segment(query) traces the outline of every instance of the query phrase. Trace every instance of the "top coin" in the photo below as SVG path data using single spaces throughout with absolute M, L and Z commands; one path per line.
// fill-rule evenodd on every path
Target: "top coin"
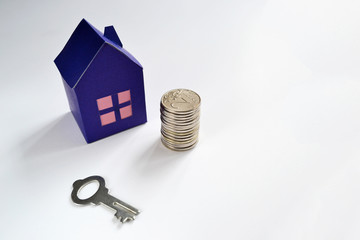
M 185 89 L 176 89 L 169 91 L 162 96 L 161 101 L 162 105 L 166 108 L 173 111 L 178 112 L 184 112 L 193 110 L 199 107 L 200 105 L 201 100 L 199 95 L 193 91 Z

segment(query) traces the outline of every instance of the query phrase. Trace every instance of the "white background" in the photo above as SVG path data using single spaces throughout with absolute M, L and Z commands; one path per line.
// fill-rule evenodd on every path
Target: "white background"
M 360 239 L 360 5 L 358 0 L 312 0 L 184 1 L 19 1 L 1 0 L 0 5 L 0 108 L 0 239 L 34 239 L 38 240 L 73 239 L 254 239 L 290 240 L 295 239 Z M 148 123 L 91 144 L 86 144 L 69 110 L 60 75 L 53 61 L 83 17 L 100 30 L 107 25 L 114 25 L 126 49 L 136 57 L 144 67 Z M 182 153 L 169 151 L 160 142 L 159 102 L 163 93 L 173 88 L 189 88 L 199 93 L 202 98 L 200 143 L 194 150 Z M 77 206 L 70 201 L 73 181 L 95 174 L 103 176 L 112 194 L 142 210 L 136 221 L 122 225 L 115 221 L 112 212 L 102 206 Z

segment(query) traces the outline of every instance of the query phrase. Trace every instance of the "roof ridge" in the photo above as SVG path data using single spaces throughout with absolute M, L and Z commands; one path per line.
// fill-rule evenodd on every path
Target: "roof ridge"
M 105 41 L 99 48 L 98 50 L 91 60 L 82 73 L 72 88 L 74 89 L 80 81 L 83 76 L 94 60 L 100 51 L 103 47 L 105 43 Z
M 103 33 L 95 27 L 84 18 L 83 19 L 82 21 L 85 21 L 94 31 L 96 33 L 101 37 L 104 42 L 106 42 L 113 46 L 118 50 L 121 52 L 140 67 L 143 68 L 139 61 L 129 52 L 121 45 L 121 46 L 115 42 L 105 36 L 104 33 Z M 102 46 L 99 48 L 100 49 Z

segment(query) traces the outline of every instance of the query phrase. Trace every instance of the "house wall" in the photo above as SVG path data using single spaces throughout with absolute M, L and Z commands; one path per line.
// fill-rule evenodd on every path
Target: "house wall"
M 122 53 L 112 46 L 108 44 L 104 44 L 74 89 L 81 109 L 81 113 L 88 142 L 92 142 L 143 123 L 147 121 L 146 115 L 145 98 L 143 76 L 143 69 L 137 65 Z M 112 107 L 104 109 L 99 111 L 97 100 L 109 96 L 112 102 Z M 112 123 L 102 126 L 101 116 L 105 114 L 109 114 L 113 112 L 116 121 Z M 130 90 L 131 100 L 123 103 L 119 104 L 117 94 L 129 90 Z M 132 116 L 122 119 L 119 109 L 125 109 L 131 104 Z
M 85 138 L 86 140 L 86 134 L 82 118 L 80 111 L 80 109 L 77 97 L 74 89 L 71 88 L 64 79 L 62 79 L 67 97 L 70 109 L 79 127 Z

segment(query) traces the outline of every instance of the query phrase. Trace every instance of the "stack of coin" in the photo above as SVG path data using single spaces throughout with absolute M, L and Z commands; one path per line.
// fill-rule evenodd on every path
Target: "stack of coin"
M 200 104 L 201 100 L 199 95 L 190 90 L 184 89 L 174 89 L 164 94 L 161 99 L 160 109 L 161 117 L 161 142 L 168 148 L 177 151 L 185 151 L 194 148 L 198 141 L 200 110 Z

